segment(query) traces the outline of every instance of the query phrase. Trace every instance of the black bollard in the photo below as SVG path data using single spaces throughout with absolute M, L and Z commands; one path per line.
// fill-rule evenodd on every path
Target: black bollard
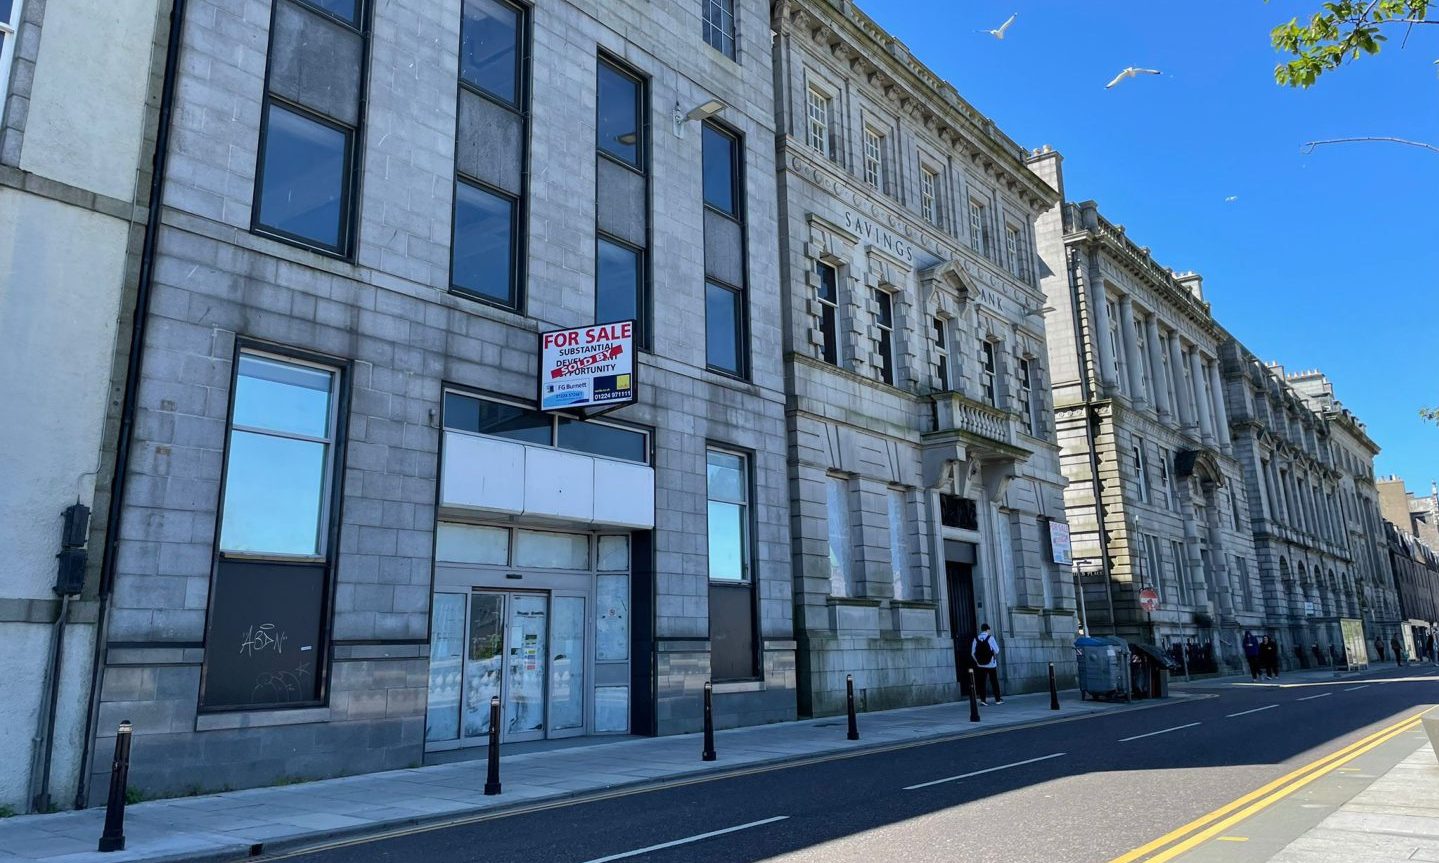
M 976 680 L 973 668 L 968 669 L 969 682 L 970 722 L 980 722 L 980 717 L 976 692 Z
M 852 741 L 860 739 L 857 724 L 854 696 L 854 689 L 852 675 L 847 675 L 846 680 L 847 695 L 848 729 L 847 739 Z
M 487 778 L 483 793 L 487 796 L 499 795 L 501 791 L 501 784 L 499 771 L 500 747 L 500 726 L 501 720 L 500 699 L 496 696 L 491 698 L 490 707 L 490 726 L 487 759 L 488 763 Z
M 132 732 L 132 725 L 128 719 L 120 723 L 116 737 L 110 786 L 103 831 L 98 843 L 98 852 L 111 852 L 125 850 L 124 822 Z
M 705 681 L 703 695 L 704 699 L 703 712 L 703 744 L 702 761 L 715 761 L 717 757 L 715 749 L 713 719 L 712 696 L 712 682 Z
M 1054 666 L 1052 662 L 1048 664 L 1048 678 L 1050 694 L 1050 709 L 1056 711 L 1060 709 Z

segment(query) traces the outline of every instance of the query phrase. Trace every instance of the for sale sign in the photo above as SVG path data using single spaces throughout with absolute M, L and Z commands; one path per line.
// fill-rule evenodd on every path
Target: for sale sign
M 625 321 L 540 333 L 541 349 L 539 400 L 541 410 L 554 410 L 625 404 L 635 400 L 634 349 L 634 321 Z

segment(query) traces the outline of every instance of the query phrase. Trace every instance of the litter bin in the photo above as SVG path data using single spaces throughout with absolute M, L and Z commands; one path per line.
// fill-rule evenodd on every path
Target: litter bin
M 1145 693 L 1144 697 L 1163 698 L 1168 696 L 1168 680 L 1170 672 L 1179 670 L 1172 658 L 1162 649 L 1155 645 L 1144 643 L 1132 642 L 1127 645 L 1135 656 L 1143 659 L 1143 671 L 1144 679 L 1142 685 L 1136 685 L 1136 689 L 1143 689 Z
M 1097 699 L 1114 700 L 1121 698 L 1128 700 L 1130 691 L 1130 652 L 1124 640 L 1112 637 L 1092 637 L 1086 636 L 1075 639 L 1074 646 L 1077 654 L 1079 685 L 1082 700 L 1086 697 Z

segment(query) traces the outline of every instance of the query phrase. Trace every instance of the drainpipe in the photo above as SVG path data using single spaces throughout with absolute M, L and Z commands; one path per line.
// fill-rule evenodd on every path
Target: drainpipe
M 104 672 L 104 659 L 108 630 L 109 599 L 113 586 L 130 451 L 133 439 L 145 334 L 148 321 L 169 143 L 173 114 L 186 0 L 172 0 L 164 69 L 149 190 L 148 209 L 132 323 L 116 456 L 106 523 L 106 535 L 101 567 L 90 698 L 85 725 L 84 754 L 73 807 L 81 810 L 86 804 L 88 781 L 94 758 L 94 744 Z
M 1083 324 L 1080 314 L 1080 271 L 1077 250 L 1070 249 L 1067 261 L 1072 307 L 1075 311 L 1071 316 L 1075 332 L 1075 342 L 1082 399 L 1084 403 L 1084 427 L 1100 546 L 1101 575 L 1104 581 L 1107 607 L 1112 634 L 1118 636 L 1118 631 L 1112 595 L 1112 588 L 1106 538 L 1106 512 L 1099 486 L 1097 447 L 1095 428 L 1098 419 L 1093 410 L 1087 360 L 1083 344 Z M 1083 585 L 1081 577 L 1080 589 L 1082 594 Z

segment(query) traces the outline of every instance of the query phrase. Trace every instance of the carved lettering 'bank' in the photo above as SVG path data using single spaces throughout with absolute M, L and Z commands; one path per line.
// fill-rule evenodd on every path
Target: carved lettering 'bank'
M 849 673 L 870 709 L 949 700 L 967 675 L 972 637 L 986 621 L 1000 637 L 1003 685 L 1015 690 L 1044 686 L 1047 661 L 1065 662 L 1075 630 L 1074 594 L 1065 569 L 1053 562 L 1048 521 L 1064 521 L 1062 489 L 1048 388 L 1042 294 L 1032 240 L 1035 217 L 1052 205 L 1057 193 L 1028 169 L 1024 152 L 851 3 L 795 0 L 775 4 L 776 125 L 780 152 L 781 261 L 784 283 L 795 611 L 801 714 L 839 711 Z

